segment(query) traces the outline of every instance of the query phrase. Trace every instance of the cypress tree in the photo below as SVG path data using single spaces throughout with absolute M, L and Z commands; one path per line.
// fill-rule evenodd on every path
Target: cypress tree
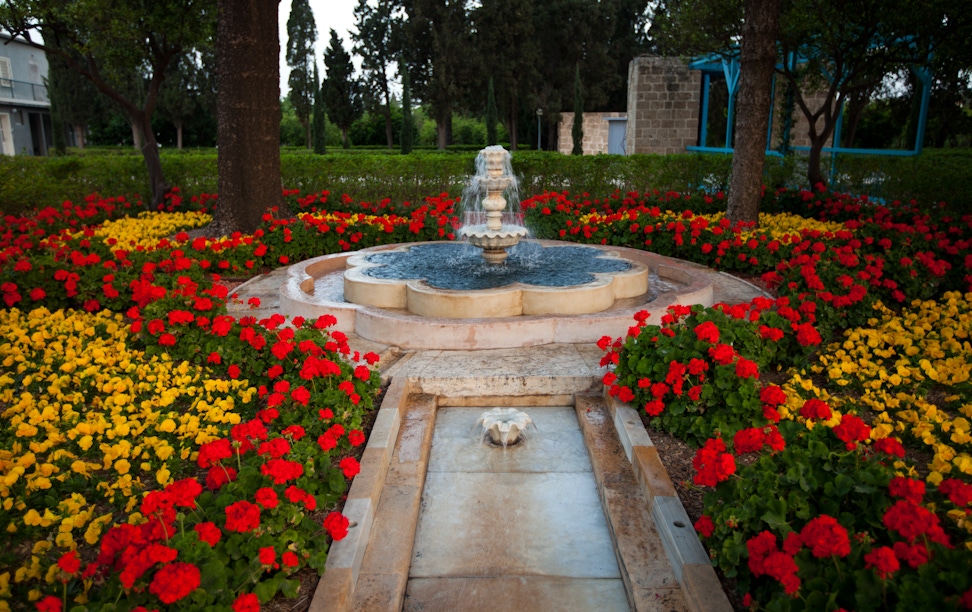
M 317 66 L 315 61 L 313 72 L 315 85 L 314 90 L 313 118 L 312 122 L 313 132 L 313 149 L 315 153 L 322 155 L 326 153 L 326 128 L 325 109 L 323 99 L 322 88 Z
M 571 153 L 573 155 L 583 155 L 583 149 L 582 143 L 583 139 L 583 116 L 584 106 L 579 66 L 577 65 L 575 71 L 574 104 L 574 114 L 571 134 L 572 134 L 573 147 Z
M 348 133 L 352 124 L 363 112 L 359 83 L 353 76 L 354 68 L 350 54 L 344 49 L 342 41 L 334 29 L 331 28 L 329 45 L 325 52 L 324 58 L 327 74 L 323 89 L 324 100 L 329 118 L 342 131 L 342 145 L 345 149 L 350 148 Z
M 316 66 L 314 59 L 314 48 L 317 37 L 317 31 L 313 13 L 308 0 L 292 0 L 290 16 L 287 23 L 288 39 L 286 51 L 286 59 L 291 71 L 287 81 L 290 88 L 289 97 L 298 119 L 305 131 L 305 142 L 308 149 L 312 147 L 311 121 L 312 111 L 317 83 L 311 83 L 312 75 L 310 69 L 312 63 Z
M 496 145 L 498 140 L 497 131 L 497 111 L 494 92 L 493 77 L 489 78 L 486 112 L 487 146 Z
M 401 154 L 408 154 L 412 151 L 413 143 L 413 135 L 414 125 L 411 112 L 411 94 L 408 70 L 404 63 L 401 63 L 402 69 L 402 117 L 401 140 Z

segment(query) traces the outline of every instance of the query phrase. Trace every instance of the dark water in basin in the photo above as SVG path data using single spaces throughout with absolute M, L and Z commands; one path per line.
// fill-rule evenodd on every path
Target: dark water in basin
M 481 250 L 469 244 L 450 242 L 433 244 L 417 245 L 406 251 L 371 254 L 366 259 L 370 262 L 382 265 L 369 268 L 363 272 L 368 276 L 384 279 L 425 279 L 428 284 L 439 289 L 460 290 L 475 290 L 499 288 L 517 282 L 536 286 L 563 287 L 584 284 L 595 280 L 594 273 L 624 271 L 631 268 L 630 262 L 620 259 L 603 257 L 603 250 L 578 245 L 545 247 L 525 241 L 510 249 L 510 255 L 504 263 L 496 265 L 486 263 L 481 256 Z

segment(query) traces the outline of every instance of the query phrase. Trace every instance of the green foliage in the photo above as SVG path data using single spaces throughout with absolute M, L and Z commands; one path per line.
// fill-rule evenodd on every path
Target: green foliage
M 314 107 L 317 88 L 317 72 L 314 48 L 317 37 L 317 31 L 313 13 L 307 0 L 293 0 L 287 24 L 288 38 L 286 52 L 286 58 L 290 71 L 288 78 L 289 91 L 288 96 L 298 119 L 305 130 L 307 148 L 313 146 L 310 129 L 311 115 Z
M 487 146 L 497 145 L 497 131 L 496 127 L 497 121 L 497 112 L 494 89 L 493 78 L 491 77 L 488 84 L 486 111 L 486 131 L 487 135 L 486 142 Z
M 408 154 L 412 152 L 415 126 L 412 116 L 412 108 L 411 89 L 409 75 L 407 66 L 403 64 L 401 69 L 402 73 L 402 84 L 403 88 L 402 99 L 402 124 L 400 140 L 402 154 Z
M 328 117 L 342 130 L 342 146 L 349 149 L 348 131 L 353 123 L 361 114 L 363 109 L 359 84 L 353 77 L 354 68 L 350 55 L 344 48 L 341 40 L 335 30 L 331 29 L 329 44 L 325 53 L 326 76 L 323 87 L 323 95 Z
M 314 64 L 314 100 L 312 125 L 313 137 L 313 150 L 315 154 L 322 155 L 326 153 L 326 142 L 327 138 L 326 121 L 326 111 L 324 104 L 322 89 L 316 62 Z

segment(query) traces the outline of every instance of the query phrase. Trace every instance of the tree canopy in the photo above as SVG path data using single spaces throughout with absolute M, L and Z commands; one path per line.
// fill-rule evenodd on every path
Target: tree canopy
M 308 0 L 292 0 L 290 13 L 287 24 L 288 40 L 286 50 L 286 60 L 290 70 L 288 78 L 289 91 L 288 96 L 295 111 L 298 120 L 304 129 L 307 149 L 312 147 L 311 118 L 317 86 L 314 76 L 315 60 L 315 46 L 317 35 L 315 19 Z
M 350 55 L 345 49 L 341 40 L 334 29 L 331 28 L 329 44 L 324 55 L 326 74 L 323 87 L 323 98 L 328 117 L 341 130 L 343 147 L 349 148 L 348 131 L 351 125 L 363 112 L 359 83 L 353 76 L 354 68 Z
M 6 0 L 0 7 L 0 26 L 13 36 L 59 59 L 67 66 L 89 79 L 100 92 L 112 100 L 126 116 L 142 143 L 141 148 L 148 172 L 153 204 L 161 203 L 168 188 L 163 173 L 151 121 L 168 68 L 181 54 L 210 40 L 215 29 L 216 0 L 158 0 L 148 3 L 135 0 L 73 0 L 68 8 L 62 0 Z M 148 82 L 143 96 L 132 95 L 130 87 L 134 78 L 140 80 L 143 74 Z M 43 40 L 36 37 L 41 32 Z

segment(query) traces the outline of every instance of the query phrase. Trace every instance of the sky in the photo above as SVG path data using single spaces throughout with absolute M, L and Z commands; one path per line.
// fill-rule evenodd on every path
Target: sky
M 358 0 L 310 0 L 310 5 L 314 14 L 317 30 L 316 57 L 320 73 L 323 79 L 324 73 L 323 54 L 328 44 L 330 36 L 329 30 L 333 28 L 344 41 L 345 49 L 351 52 L 351 40 L 349 31 L 355 29 L 354 8 L 358 5 Z M 290 12 L 291 0 L 281 0 L 279 7 L 279 24 L 281 96 L 285 96 L 289 90 L 287 83 L 289 68 L 286 63 L 287 23 Z

